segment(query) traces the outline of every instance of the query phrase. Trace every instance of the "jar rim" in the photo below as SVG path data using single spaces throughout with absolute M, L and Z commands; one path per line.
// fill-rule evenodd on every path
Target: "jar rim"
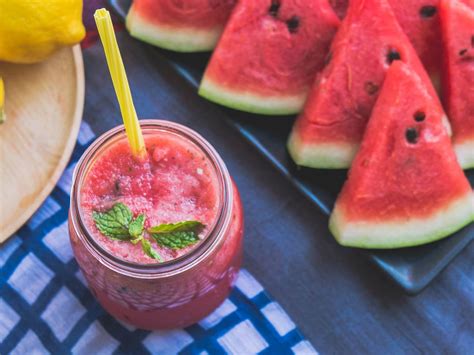
M 107 143 L 125 136 L 125 128 L 123 124 L 109 130 L 97 138 L 86 150 L 77 163 L 73 173 L 70 200 L 70 218 L 74 231 L 84 244 L 89 252 L 104 265 L 124 275 L 137 278 L 151 279 L 171 276 L 181 273 L 194 267 L 206 259 L 221 242 L 231 222 L 233 199 L 233 188 L 230 175 L 224 162 L 213 146 L 197 132 L 181 124 L 165 120 L 153 119 L 139 120 L 144 133 L 148 130 L 158 129 L 163 132 L 173 133 L 193 143 L 208 159 L 215 171 L 220 186 L 218 214 L 212 228 L 196 247 L 183 255 L 177 258 L 160 263 L 141 264 L 125 260 L 112 254 L 98 243 L 88 230 L 83 221 L 80 210 L 80 188 L 86 176 L 92 160 L 100 154 L 102 150 L 107 148 Z

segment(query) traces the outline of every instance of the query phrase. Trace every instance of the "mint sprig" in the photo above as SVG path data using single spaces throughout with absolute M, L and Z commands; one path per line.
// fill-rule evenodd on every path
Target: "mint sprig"
M 148 240 L 143 237 L 146 217 L 143 213 L 139 215 L 133 220 L 133 214 L 129 207 L 122 203 L 116 203 L 108 212 L 93 212 L 93 218 L 98 229 L 101 233 L 113 240 L 126 241 L 136 244 L 141 241 L 142 248 L 147 255 L 162 262 L 163 260 L 161 256 L 152 248 Z
M 175 250 L 179 250 L 194 244 L 199 241 L 199 233 L 204 226 L 201 222 L 195 221 L 185 221 L 174 223 L 163 224 L 149 228 L 145 231 L 144 227 L 146 219 L 145 214 L 140 214 L 134 219 L 133 214 L 129 207 L 122 203 L 116 203 L 111 209 L 105 212 L 93 212 L 92 216 L 99 231 L 106 236 L 113 240 L 126 241 L 136 244 L 140 242 L 144 253 L 150 257 L 162 262 L 163 258 L 153 247 L 148 239 L 144 236 L 146 231 L 154 239 L 159 246 Z

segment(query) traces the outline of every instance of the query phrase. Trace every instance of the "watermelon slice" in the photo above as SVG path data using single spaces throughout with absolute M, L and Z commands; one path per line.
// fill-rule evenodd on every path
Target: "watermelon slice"
M 441 66 L 442 51 L 439 15 L 439 0 L 389 0 L 393 10 L 400 25 L 403 29 L 413 45 L 426 69 L 436 87 L 439 87 Z
M 462 168 L 474 168 L 474 1 L 453 1 L 441 1 L 440 13 L 445 54 L 443 82 L 443 100 L 453 128 L 453 144 Z
M 317 71 L 321 69 L 331 41 L 339 24 L 339 19 L 326 0 L 301 1 L 297 0 L 240 0 L 236 6 L 208 65 L 199 89 L 199 94 L 210 100 L 235 109 L 262 114 L 292 114 L 301 110 Z
M 353 163 L 347 180 L 337 200 L 330 219 L 330 229 L 339 243 L 346 246 L 369 248 L 393 248 L 413 246 L 430 242 L 447 236 L 474 220 L 474 196 L 468 181 L 458 163 L 443 121 L 444 112 L 438 101 L 433 96 L 424 79 L 420 78 L 407 64 L 396 62 L 389 69 L 381 92 L 372 114 L 360 149 Z
M 331 47 L 330 61 L 316 82 L 308 98 L 304 110 L 295 123 L 288 144 L 289 153 L 297 165 L 318 168 L 349 168 L 363 135 L 366 124 L 376 100 L 387 70 L 391 64 L 399 60 L 410 64 L 425 81 L 430 81 L 414 49 L 398 24 L 389 4 L 386 0 L 353 0 Z M 434 96 L 435 92 L 430 83 L 427 83 Z
M 171 50 L 182 52 L 195 52 L 212 50 L 221 34 L 236 0 L 134 0 L 126 19 L 126 27 L 132 36 L 154 45 Z
M 441 37 L 439 20 L 439 0 L 388 0 L 401 27 L 410 40 L 436 87 L 439 88 L 440 84 L 440 77 L 442 52 L 440 42 Z M 330 0 L 331 4 L 340 18 L 344 17 L 346 13 L 349 0 Z

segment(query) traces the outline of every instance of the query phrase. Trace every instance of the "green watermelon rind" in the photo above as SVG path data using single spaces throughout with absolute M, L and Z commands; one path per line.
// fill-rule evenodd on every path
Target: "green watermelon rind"
M 247 91 L 242 91 L 234 90 L 219 84 L 209 79 L 204 75 L 198 91 L 199 95 L 211 101 L 233 109 L 263 115 L 289 115 L 298 113 L 302 108 L 306 99 L 307 92 L 297 95 L 265 96 L 260 94 Z
M 343 246 L 370 249 L 391 249 L 416 246 L 425 244 L 445 238 L 474 221 L 474 194 L 471 191 L 464 196 L 456 200 L 445 208 L 440 207 L 438 212 L 429 217 L 423 218 L 414 218 L 408 221 L 404 220 L 394 220 L 390 222 L 374 222 L 370 221 L 348 222 L 344 221 L 343 213 L 337 203 L 331 215 L 329 223 L 329 228 L 338 243 Z
M 306 143 L 299 137 L 299 133 L 294 129 L 291 133 L 287 143 L 287 148 L 290 155 L 296 165 L 310 168 L 329 169 L 345 169 L 349 168 L 359 148 L 359 144 L 346 143 L 342 142 L 324 143 Z
M 462 142 L 463 143 L 454 141 L 453 147 L 460 165 L 464 170 L 474 168 L 474 138 L 473 140 L 469 140 Z
M 166 49 L 178 52 L 204 52 L 213 50 L 223 30 L 223 26 L 213 29 L 207 29 L 175 27 L 168 25 L 161 25 L 148 21 L 138 12 L 132 6 L 126 18 L 126 27 L 131 36 L 150 44 Z

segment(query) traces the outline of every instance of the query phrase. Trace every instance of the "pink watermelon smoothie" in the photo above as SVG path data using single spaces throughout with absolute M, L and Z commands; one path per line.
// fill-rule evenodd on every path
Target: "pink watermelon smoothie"
M 168 122 L 155 120 L 142 123 L 148 158 L 138 162 L 131 154 L 123 129 L 119 127 L 107 133 L 96 141 L 81 159 L 75 172 L 70 214 L 70 236 L 76 258 L 91 290 L 103 307 L 115 317 L 145 329 L 173 328 L 186 326 L 196 322 L 214 310 L 228 295 L 237 275 L 241 261 L 241 244 L 243 232 L 243 218 L 239 194 L 221 159 L 208 143 L 194 132 L 182 126 Z M 98 230 L 92 217 L 93 212 L 106 212 L 119 201 L 129 207 L 135 217 L 142 213 L 146 215 L 145 228 L 162 224 L 191 220 L 199 221 L 206 226 L 199 232 L 199 242 L 180 250 L 174 250 L 159 246 L 149 235 L 144 235 L 163 259 L 163 263 L 145 254 L 140 243 L 135 245 L 130 242 L 110 239 Z

